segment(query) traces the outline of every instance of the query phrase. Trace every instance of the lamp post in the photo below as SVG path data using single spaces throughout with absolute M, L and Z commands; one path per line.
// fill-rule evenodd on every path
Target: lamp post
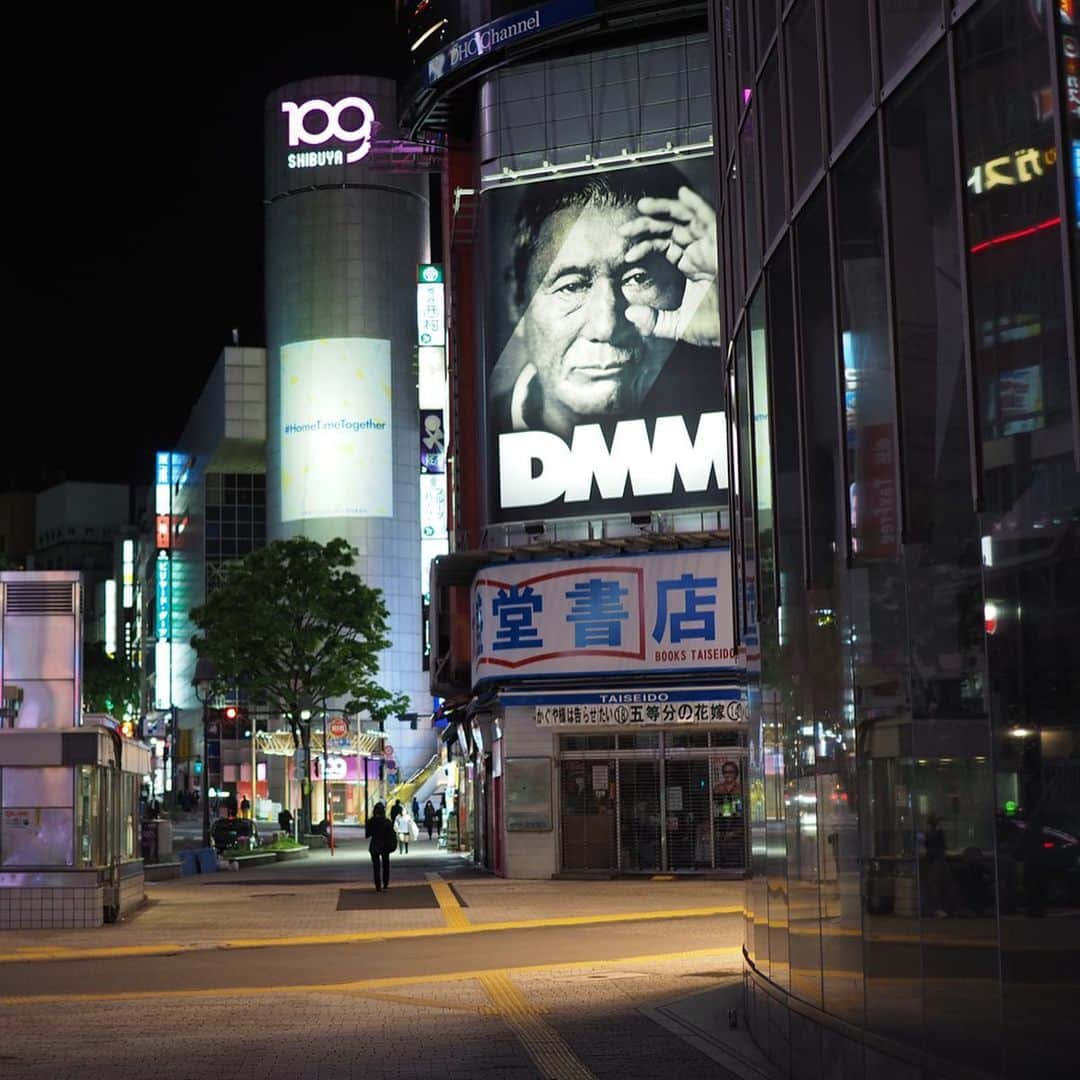
M 210 816 L 207 747 L 207 731 L 209 719 L 210 703 L 215 693 L 218 674 L 217 667 L 210 658 L 200 657 L 196 663 L 195 673 L 192 683 L 196 697 L 202 708 L 203 757 L 201 777 L 202 825 L 202 841 L 204 847 L 210 847 Z

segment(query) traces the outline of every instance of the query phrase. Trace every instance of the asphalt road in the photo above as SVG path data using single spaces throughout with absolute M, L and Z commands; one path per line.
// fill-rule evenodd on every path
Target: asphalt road
M 204 950 L 150 957 L 112 957 L 0 965 L 0 998 L 152 993 L 191 990 L 223 990 L 240 994 L 287 986 L 315 987 L 416 975 L 432 977 L 500 969 L 614 960 L 622 958 L 737 947 L 741 928 L 738 916 L 707 917 L 483 932 L 343 944 Z

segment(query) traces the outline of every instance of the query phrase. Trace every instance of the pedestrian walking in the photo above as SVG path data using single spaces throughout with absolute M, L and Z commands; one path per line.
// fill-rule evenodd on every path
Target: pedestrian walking
M 423 817 L 424 825 L 427 831 L 429 839 L 431 841 L 435 822 L 435 812 L 434 807 L 430 799 L 426 803 L 424 808 Z
M 245 818 L 251 817 L 251 804 L 246 795 L 241 799 L 240 808 L 241 816 Z
M 390 818 L 392 824 L 396 819 L 404 810 L 403 804 L 398 800 L 396 800 L 391 809 Z
M 420 818 L 420 806 L 417 798 L 414 794 L 411 805 L 411 814 L 414 821 L 418 821 Z
M 409 811 L 404 809 L 394 820 L 394 827 L 397 837 L 399 854 L 408 854 L 410 840 L 416 840 L 418 834 L 418 828 Z
M 372 814 L 366 824 L 366 834 L 369 839 L 369 851 L 371 858 L 376 892 L 389 888 L 390 856 L 397 843 L 392 823 L 386 816 L 384 803 L 379 802 L 374 805 Z

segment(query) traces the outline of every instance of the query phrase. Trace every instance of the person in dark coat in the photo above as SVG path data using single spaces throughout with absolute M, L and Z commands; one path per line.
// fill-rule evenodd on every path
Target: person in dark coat
M 391 823 L 395 822 L 397 817 L 402 813 L 404 808 L 400 800 L 396 800 L 391 810 L 390 819 Z
M 387 889 L 389 884 L 390 856 L 397 846 L 397 839 L 392 822 L 387 818 L 384 803 L 377 802 L 366 824 L 366 834 L 369 839 L 369 852 L 371 856 L 374 880 L 376 891 Z
M 420 808 L 418 800 L 414 794 L 411 805 L 411 811 L 413 820 L 417 822 L 420 818 Z
M 425 804 L 423 815 L 423 823 L 431 840 L 435 822 L 435 812 L 434 807 L 430 799 Z

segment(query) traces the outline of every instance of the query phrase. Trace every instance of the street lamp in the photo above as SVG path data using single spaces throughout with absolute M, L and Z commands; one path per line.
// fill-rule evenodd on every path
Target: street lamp
M 192 683 L 196 697 L 202 707 L 203 753 L 203 766 L 201 776 L 201 786 L 203 847 L 209 847 L 211 842 L 210 833 L 210 816 L 207 747 L 207 731 L 209 719 L 210 703 L 215 694 L 218 675 L 216 664 L 208 658 L 202 657 L 197 659 L 195 673 Z

